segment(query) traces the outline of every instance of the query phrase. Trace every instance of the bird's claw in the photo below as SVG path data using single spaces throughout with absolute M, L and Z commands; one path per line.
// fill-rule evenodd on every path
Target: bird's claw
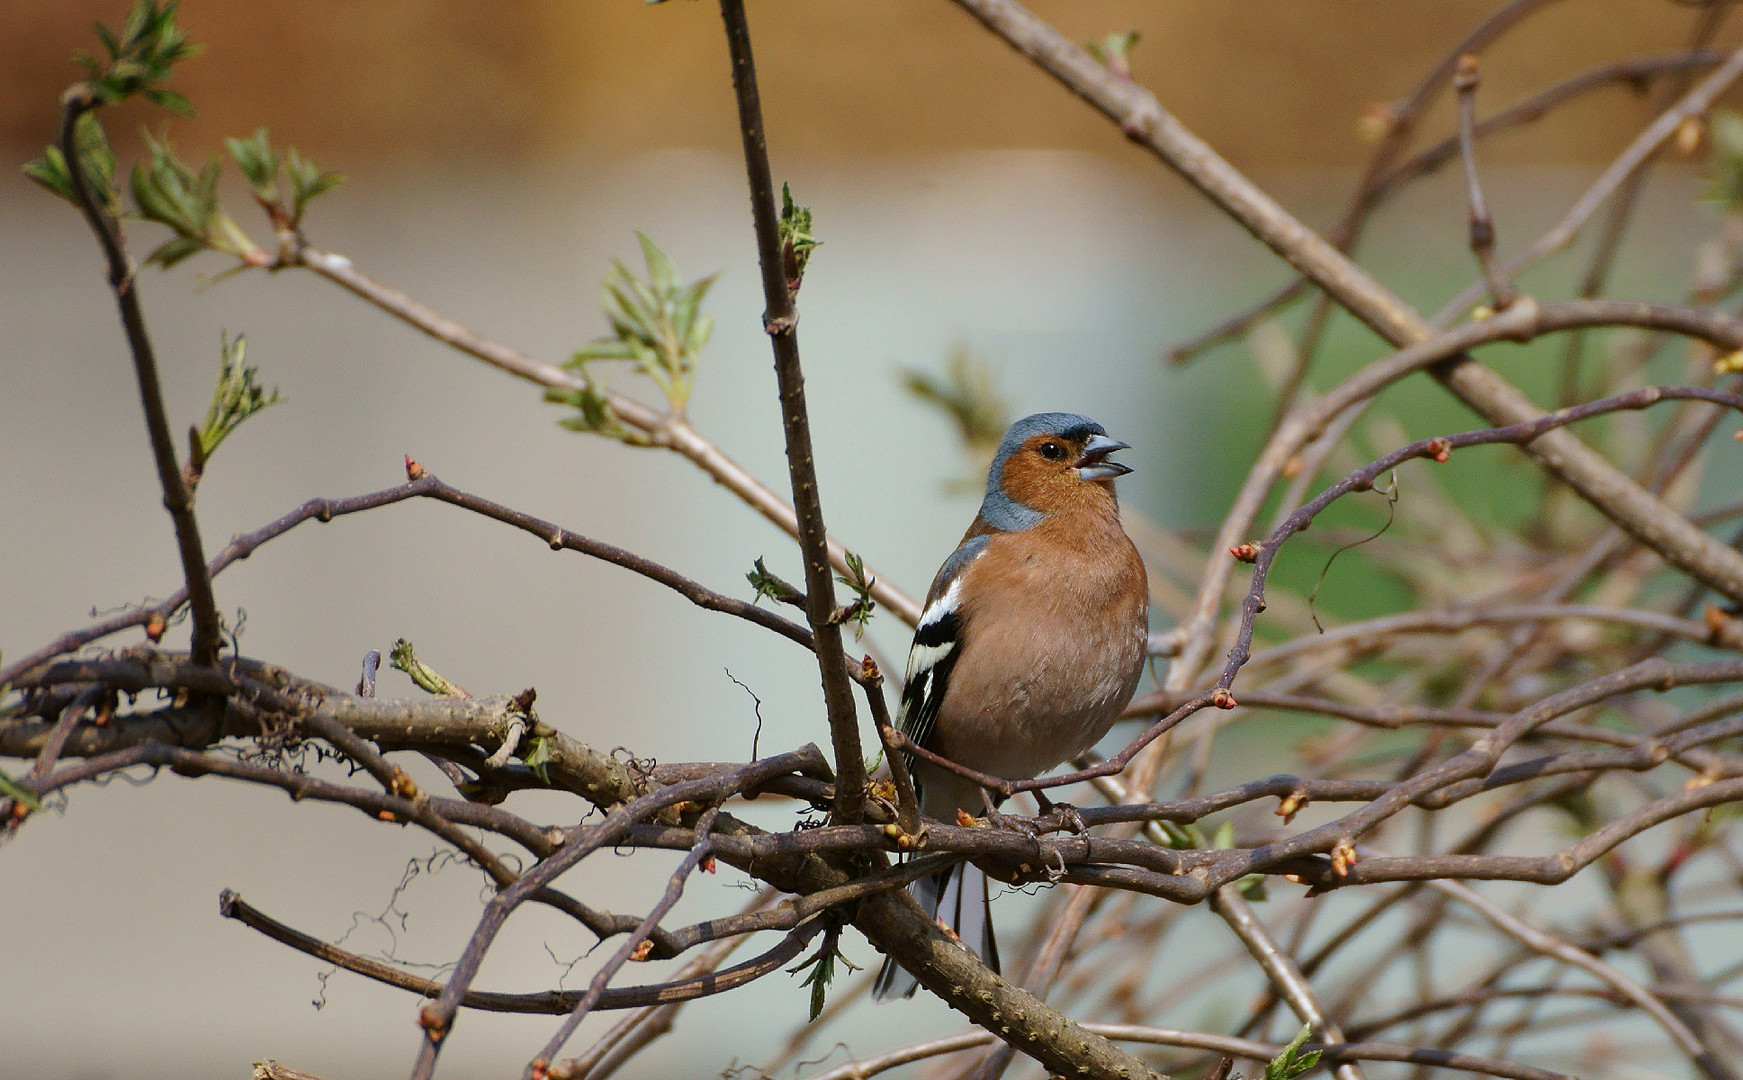
M 1065 831 L 1081 835 L 1087 831 L 1087 827 L 1076 807 L 1068 803 L 1054 802 L 1046 797 L 1040 790 L 1034 792 L 1041 814 L 1035 819 L 1036 827 L 1043 832 L 1058 832 Z
M 1021 834 L 1032 840 L 1039 838 L 1040 830 L 1036 820 L 1016 815 L 1007 815 L 989 807 L 985 811 L 985 821 L 989 827 Z

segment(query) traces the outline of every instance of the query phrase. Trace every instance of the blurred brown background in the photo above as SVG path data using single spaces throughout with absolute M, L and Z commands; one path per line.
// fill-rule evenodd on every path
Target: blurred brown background
M 338 167 L 469 154 L 735 146 L 718 14 L 710 3 L 676 0 L 651 8 L 630 0 L 545 0 L 501 6 L 451 1 L 185 0 L 181 19 L 208 49 L 176 77 L 201 114 L 172 128 L 187 145 L 204 147 L 266 123 L 279 141 L 322 154 Z M 1355 123 L 1364 105 L 1406 94 L 1436 56 L 1500 5 L 1485 0 L 1392 3 L 1373 0 L 1175 0 L 1165 3 L 1055 0 L 1033 4 L 1038 13 L 1081 40 L 1136 26 L 1145 34 L 1133 57 L 1134 73 L 1186 122 L 1244 168 L 1353 167 L 1363 154 Z M 949 4 L 899 0 L 761 0 L 751 5 L 766 104 L 779 131 L 778 152 L 795 155 L 1033 146 L 1111 150 L 1119 137 Z M 1661 0 L 1585 0 L 1550 5 L 1507 36 L 1486 62 L 1485 101 L 1501 101 L 1602 60 L 1682 47 L 1691 21 L 1689 7 Z M 116 0 L 9 0 L 0 7 L 0 140 L 11 157 L 38 150 L 52 135 L 54 95 L 77 75 L 67 55 L 90 44 L 90 21 L 118 18 Z M 1589 161 L 1611 152 L 1631 134 L 1603 104 L 1577 107 L 1528 139 L 1506 138 L 1487 151 L 1497 163 Z

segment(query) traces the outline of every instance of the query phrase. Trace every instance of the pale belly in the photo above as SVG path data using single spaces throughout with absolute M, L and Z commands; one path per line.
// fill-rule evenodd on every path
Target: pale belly
M 1147 635 L 1146 625 L 1134 617 L 1123 637 L 1113 648 L 1057 638 L 1046 639 L 1018 633 L 979 636 L 980 651 L 965 651 L 953 673 L 951 689 L 941 709 L 934 740 L 938 752 L 965 765 L 1007 779 L 1026 779 L 1048 770 L 1098 743 L 1133 696 L 1141 674 Z

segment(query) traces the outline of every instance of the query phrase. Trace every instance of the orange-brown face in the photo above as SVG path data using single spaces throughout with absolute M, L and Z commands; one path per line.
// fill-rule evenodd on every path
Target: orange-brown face
M 1105 508 L 1115 499 L 1113 486 L 1117 465 L 1106 461 L 1106 451 L 1084 456 L 1091 435 L 1073 438 L 1057 434 L 1044 433 L 1030 437 L 1005 463 L 1000 485 L 1005 494 L 1018 502 L 1047 514 L 1093 507 Z M 1080 471 L 1085 465 L 1096 466 L 1090 472 L 1107 474 L 1089 480 Z

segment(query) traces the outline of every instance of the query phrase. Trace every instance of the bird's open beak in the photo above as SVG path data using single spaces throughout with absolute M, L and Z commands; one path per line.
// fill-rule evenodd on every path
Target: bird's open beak
M 1108 459 L 1109 455 L 1119 450 L 1131 448 L 1127 444 L 1104 435 L 1095 435 L 1086 443 L 1082 456 L 1075 467 L 1083 480 L 1097 480 L 1112 479 L 1133 471 L 1129 466 Z

